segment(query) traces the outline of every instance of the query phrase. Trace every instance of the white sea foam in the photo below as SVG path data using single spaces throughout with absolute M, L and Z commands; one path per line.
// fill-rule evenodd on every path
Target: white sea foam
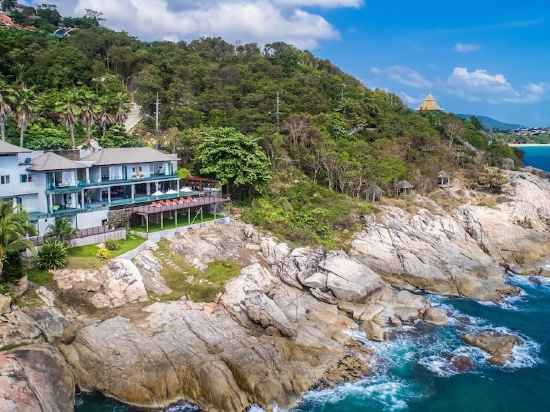
M 414 385 L 400 379 L 385 375 L 379 375 L 351 384 L 345 384 L 333 389 L 306 393 L 303 399 L 306 404 L 315 405 L 337 404 L 349 397 L 363 400 L 367 403 L 371 403 L 376 404 L 377 409 L 381 407 L 383 411 L 399 411 L 407 409 L 409 401 L 420 397 L 418 390 Z

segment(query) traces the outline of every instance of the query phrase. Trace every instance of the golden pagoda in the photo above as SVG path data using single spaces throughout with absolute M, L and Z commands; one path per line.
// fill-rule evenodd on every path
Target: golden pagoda
M 432 111 L 441 111 L 441 108 L 434 97 L 431 94 L 426 97 L 422 103 L 419 108 L 419 111 L 423 112 Z

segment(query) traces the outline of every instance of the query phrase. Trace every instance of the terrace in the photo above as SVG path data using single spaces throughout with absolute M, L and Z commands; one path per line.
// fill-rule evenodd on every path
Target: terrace
M 208 195 L 210 196 L 180 198 L 172 200 L 159 200 L 149 205 L 130 208 L 126 210 L 130 218 L 134 220 L 132 227 L 146 232 L 162 230 L 175 227 L 189 225 L 217 218 L 219 214 L 223 214 L 223 206 L 230 202 L 230 198 L 219 195 Z

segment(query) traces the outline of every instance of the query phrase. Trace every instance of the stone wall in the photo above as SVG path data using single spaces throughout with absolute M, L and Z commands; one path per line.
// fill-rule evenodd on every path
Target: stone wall
M 94 235 L 81 238 L 74 239 L 70 241 L 70 247 L 76 247 L 97 244 L 103 243 L 108 240 L 122 240 L 126 239 L 127 233 L 126 229 L 120 229 L 114 231 L 101 234 Z

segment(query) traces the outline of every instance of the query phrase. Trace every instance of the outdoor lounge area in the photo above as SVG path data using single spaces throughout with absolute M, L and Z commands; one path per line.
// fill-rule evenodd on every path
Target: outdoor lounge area
M 182 226 L 192 225 L 224 216 L 224 209 L 226 204 L 230 202 L 230 198 L 219 195 L 210 195 L 206 196 L 201 192 L 202 196 L 192 197 L 181 197 L 177 199 L 156 201 L 149 205 L 136 207 L 125 209 L 128 214 L 130 228 L 133 230 L 147 232 L 145 233 L 170 229 Z

